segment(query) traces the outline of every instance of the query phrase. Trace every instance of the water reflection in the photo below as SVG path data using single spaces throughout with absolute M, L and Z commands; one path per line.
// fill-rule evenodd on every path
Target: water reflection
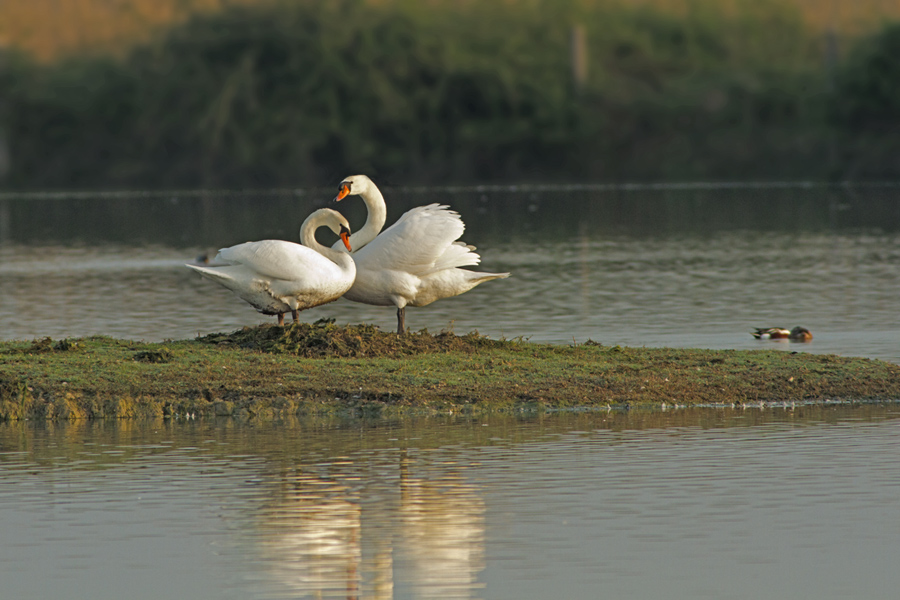
M 479 588 L 478 575 L 484 567 L 485 541 L 484 504 L 475 485 L 467 483 L 462 475 L 462 464 L 444 473 L 425 472 L 424 476 L 416 476 L 414 467 L 405 456 L 401 468 L 401 495 L 400 510 L 402 542 L 408 564 L 410 585 L 415 598 L 464 600 L 473 597 L 475 590 Z
M 395 588 L 408 590 L 415 598 L 470 599 L 479 588 L 478 575 L 484 567 L 485 538 L 484 503 L 475 487 L 464 480 L 460 466 L 420 465 L 403 450 L 398 456 L 399 464 L 368 465 L 365 469 L 353 461 L 339 460 L 327 465 L 328 477 L 304 471 L 322 471 L 324 465 L 296 466 L 293 473 L 283 474 L 271 498 L 260 510 L 253 535 L 268 576 L 267 586 L 274 596 L 329 598 L 394 598 Z M 401 575 L 395 585 L 395 571 Z
M 897 202 L 898 185 L 840 186 L 820 184 L 722 184 L 515 186 L 412 188 L 381 186 L 388 201 L 388 222 L 392 222 L 411 207 L 434 202 L 447 203 L 462 214 L 467 225 L 466 239 L 481 246 L 501 240 L 528 241 L 569 240 L 587 223 L 594 236 L 623 236 L 643 238 L 742 230 L 788 233 L 859 230 L 900 231 L 900 206 Z M 162 245 L 180 248 L 225 246 L 256 238 L 295 239 L 304 216 L 328 203 L 335 190 L 325 189 L 254 191 L 196 191 L 27 194 L 0 193 L 0 223 L 9 223 L 1 232 L 0 244 L 88 244 Z M 362 202 L 339 206 L 354 225 L 366 219 Z
M 64 597 L 73 589 L 92 599 L 181 597 L 204 598 L 596 598 L 599 589 L 617 598 L 891 597 L 900 578 L 888 565 L 898 550 L 898 459 L 893 451 L 900 417 L 897 405 L 831 405 L 769 410 L 741 409 L 587 413 L 477 419 L 427 418 L 392 422 L 297 421 L 278 423 L 224 421 L 0 424 L 0 519 L 5 537 L 0 549 L 0 578 L 9 597 Z
M 358 497 L 351 488 L 335 481 L 311 476 L 299 475 L 284 480 L 272 501 L 263 508 L 259 528 L 260 555 L 267 565 L 272 579 L 301 597 L 342 598 L 355 599 L 360 597 L 360 586 L 362 551 L 361 528 L 361 508 Z

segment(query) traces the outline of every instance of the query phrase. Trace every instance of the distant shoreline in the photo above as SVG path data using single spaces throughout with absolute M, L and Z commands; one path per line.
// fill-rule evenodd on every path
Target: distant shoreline
M 226 3 L 221 10 L 199 11 L 155 28 L 134 21 L 118 52 L 86 51 L 43 61 L 28 53 L 23 39 L 0 51 L 0 188 L 8 190 L 148 188 L 283 188 L 298 184 L 333 186 L 343 174 L 365 172 L 383 183 L 398 180 L 406 184 L 527 182 L 713 180 L 895 180 L 900 178 L 896 140 L 900 25 L 885 17 L 898 15 L 872 6 L 864 28 L 803 17 L 834 12 L 784 3 L 696 1 L 690 10 L 667 10 L 665 3 L 541 1 L 510 3 L 306 2 Z M 63 42 L 71 32 L 82 33 L 67 17 L 46 40 Z M 20 22 L 35 20 L 18 10 Z

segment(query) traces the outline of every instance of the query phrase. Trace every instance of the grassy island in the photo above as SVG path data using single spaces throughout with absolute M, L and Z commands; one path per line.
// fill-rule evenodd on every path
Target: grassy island
M 418 410 L 442 412 L 591 407 L 655 407 L 705 404 L 730 405 L 838 400 L 863 401 L 900 399 L 900 365 L 869 359 L 777 351 L 748 351 L 618 347 L 589 342 L 575 346 L 557 346 L 517 340 L 495 340 L 473 333 L 461 336 L 445 332 L 434 334 L 424 331 L 400 337 L 368 325 L 339 326 L 327 321 L 281 328 L 267 325 L 187 340 L 152 344 L 104 337 L 0 343 L 0 420 L 210 416 L 226 416 L 276 418 L 289 415 L 326 413 L 395 414 Z

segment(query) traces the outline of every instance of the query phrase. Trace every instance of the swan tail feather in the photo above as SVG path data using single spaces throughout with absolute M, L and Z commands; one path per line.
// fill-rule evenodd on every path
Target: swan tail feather
M 487 281 L 509 277 L 510 273 L 495 273 L 470 271 L 465 269 L 452 269 L 439 272 L 429 277 L 423 278 L 414 297 L 409 301 L 409 305 L 419 307 L 427 305 L 434 301 L 459 295 L 468 291 L 482 283 Z
M 422 274 L 424 276 L 441 270 L 459 267 L 472 266 L 478 265 L 481 261 L 481 256 L 474 251 L 474 247 L 459 242 L 449 245 L 441 255 L 435 261 L 431 268 Z
M 220 267 L 214 268 L 195 266 L 197 265 L 186 264 L 186 266 L 196 271 L 202 276 L 228 288 L 232 289 L 236 283 L 236 281 L 229 271 L 228 267 Z
M 482 273 L 478 272 L 479 277 L 472 279 L 476 285 L 484 282 L 499 279 L 504 279 L 509 277 L 511 273 Z

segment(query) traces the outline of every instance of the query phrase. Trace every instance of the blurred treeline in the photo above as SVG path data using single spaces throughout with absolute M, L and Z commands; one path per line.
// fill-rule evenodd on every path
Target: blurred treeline
M 809 21 L 797 6 L 773 0 L 696 0 L 665 11 L 653 3 L 572 0 L 450 1 L 297 0 L 249 5 L 236 4 L 194 16 L 122 55 L 96 54 L 44 62 L 8 51 L 0 71 L 0 123 L 11 157 L 7 188 L 99 187 L 260 187 L 331 184 L 350 172 L 366 172 L 394 182 L 575 181 L 812 178 L 899 178 L 900 160 L 900 26 L 886 26 L 840 42 Z M 579 83 L 572 70 L 572 35 L 579 27 L 585 41 L 585 79 Z
M 22 49 L 42 61 L 50 61 L 69 54 L 99 51 L 121 55 L 137 43 L 146 42 L 166 27 L 182 22 L 193 15 L 212 12 L 233 4 L 256 5 L 269 3 L 273 0 L 8 0 L 0 4 L 0 44 L 6 43 Z M 845 33 L 856 33 L 867 30 L 887 19 L 900 19 L 900 2 L 893 0 L 780 0 L 799 12 L 803 20 L 815 29 L 838 29 Z M 580 0 L 581 4 L 608 5 L 614 3 L 636 6 L 642 5 L 670 13 L 682 14 L 698 3 L 711 0 Z M 715 0 L 716 4 L 727 11 L 746 0 Z M 448 1 L 460 6 L 477 0 L 421 0 L 431 5 Z M 365 0 L 370 4 L 384 5 L 397 0 Z M 524 0 L 478 0 L 484 2 L 520 2 Z

